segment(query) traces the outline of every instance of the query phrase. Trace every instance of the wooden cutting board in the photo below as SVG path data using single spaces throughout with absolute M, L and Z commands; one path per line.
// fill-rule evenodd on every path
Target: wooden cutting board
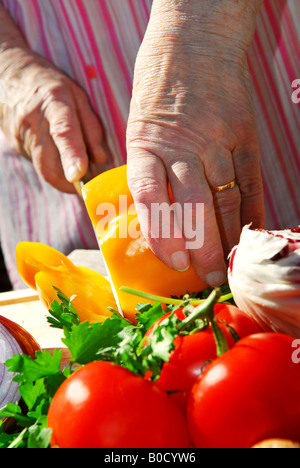
M 47 349 L 51 351 L 55 349 L 63 349 L 65 359 L 68 360 L 68 353 L 64 345 L 61 341 L 63 334 L 61 330 L 50 328 L 46 318 L 49 313 L 45 307 L 40 301 L 36 292 L 29 288 L 25 288 L 21 290 L 0 293 L 0 315 L 1 315 L 17 323 L 29 332 L 35 339 L 43 350 Z M 76 266 L 84 266 L 97 271 L 104 276 L 107 276 L 101 252 L 96 250 L 75 250 L 68 256 Z

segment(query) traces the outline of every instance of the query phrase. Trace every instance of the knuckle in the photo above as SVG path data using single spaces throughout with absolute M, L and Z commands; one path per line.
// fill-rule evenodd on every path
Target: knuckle
M 199 184 L 199 174 L 203 174 L 203 165 L 198 155 L 198 154 L 190 152 L 185 151 L 184 155 L 178 158 L 178 153 L 180 152 L 180 148 L 174 147 L 174 143 L 172 148 L 175 148 L 175 152 L 170 159 L 170 172 L 176 175 L 177 178 L 184 182 L 188 183 L 194 192 L 196 190 Z
M 53 121 L 51 123 L 49 132 L 52 137 L 57 138 L 68 138 L 73 131 L 73 127 L 70 121 L 69 120 L 67 115 L 60 115 L 62 116 L 58 117 Z
M 52 102 L 56 102 L 61 100 L 66 94 L 66 87 L 63 83 L 59 81 L 56 81 L 51 83 L 51 85 L 44 87 L 40 90 L 40 93 L 43 94 L 43 99 L 45 104 L 48 105 Z
M 137 202 L 142 203 L 148 203 L 152 201 L 156 201 L 162 198 L 163 192 L 161 185 L 158 181 L 150 177 L 144 178 L 146 177 L 139 178 L 135 177 L 133 178 L 129 178 L 128 181 L 129 188 L 133 196 Z
M 17 106 L 16 121 L 17 132 L 20 134 L 24 134 L 26 131 L 35 132 L 41 121 L 41 110 L 40 103 L 31 103 L 31 106 Z

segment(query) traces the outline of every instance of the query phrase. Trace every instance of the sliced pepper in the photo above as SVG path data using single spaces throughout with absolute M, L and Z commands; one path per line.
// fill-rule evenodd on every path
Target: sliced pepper
M 73 303 L 79 315 L 81 321 L 97 322 L 102 321 L 112 314 L 108 307 L 117 310 L 117 305 L 114 298 L 110 283 L 105 277 L 95 271 L 85 267 L 75 266 L 73 262 L 66 256 L 55 249 L 45 244 L 30 242 L 22 242 L 17 245 L 17 265 L 20 276 L 27 285 L 38 292 L 39 297 L 42 303 L 49 309 L 53 300 L 58 300 L 56 291 L 53 286 L 59 289 L 68 297 L 76 296 L 73 301 Z
M 121 286 L 125 286 L 151 294 L 162 296 L 180 296 L 184 294 L 204 290 L 207 286 L 200 280 L 192 266 L 186 272 L 178 272 L 168 267 L 154 255 L 143 236 L 132 238 L 131 233 L 131 227 L 135 226 L 138 233 L 139 225 L 137 214 L 134 208 L 133 199 L 128 187 L 126 174 L 127 166 L 123 166 L 110 170 L 94 178 L 83 187 L 83 195 L 86 206 L 98 238 L 99 244 L 106 262 L 112 282 L 116 290 L 123 314 L 130 320 L 134 321 L 136 312 L 135 308 L 137 303 L 142 301 L 135 296 L 119 290 Z
M 98 322 L 104 321 L 107 317 L 111 316 L 111 311 L 108 307 L 118 310 L 111 290 L 110 282 L 104 277 L 98 275 L 101 279 L 97 278 L 97 283 L 93 281 L 94 272 L 87 274 L 87 268 L 84 272 L 79 269 L 76 271 L 68 271 L 61 269 L 54 271 L 42 271 L 36 274 L 35 279 L 37 291 L 41 301 L 49 310 L 53 300 L 58 300 L 56 292 L 53 285 L 57 287 L 69 298 L 75 296 L 72 302 L 79 316 L 81 321 Z
M 58 267 L 64 267 L 69 270 L 73 270 L 77 267 L 69 259 L 67 256 L 48 245 L 35 242 L 19 242 L 16 248 L 16 262 L 18 271 L 25 284 L 33 289 L 36 289 L 35 280 L 35 275 L 41 271 L 48 271 Z

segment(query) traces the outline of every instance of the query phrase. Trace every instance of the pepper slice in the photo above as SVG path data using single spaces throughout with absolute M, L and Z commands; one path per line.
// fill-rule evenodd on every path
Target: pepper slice
M 73 270 L 76 268 L 72 261 L 71 261 L 62 253 L 48 245 L 35 242 L 19 242 L 16 248 L 16 262 L 18 271 L 22 279 L 26 285 L 36 290 L 35 277 L 36 274 L 41 271 L 48 271 L 54 269 L 52 268 L 64 267 L 69 270 Z
M 128 294 L 119 290 L 120 287 L 125 286 L 151 294 L 163 296 L 180 296 L 190 292 L 196 292 L 206 289 L 207 285 L 201 282 L 192 266 L 186 272 L 178 272 L 168 267 L 154 255 L 141 233 L 133 237 L 131 233 L 138 234 L 140 227 L 132 196 L 129 190 L 126 173 L 128 167 L 124 165 L 101 174 L 90 181 L 82 188 L 83 196 L 89 215 L 97 235 L 100 247 L 104 256 L 112 281 L 117 293 L 123 313 L 130 321 L 134 321 L 136 312 L 135 308 L 138 301 L 136 296 Z
M 20 276 L 27 285 L 38 292 L 39 298 L 44 305 L 49 309 L 53 300 L 58 300 L 56 291 L 53 286 L 59 289 L 68 297 L 76 296 L 73 301 L 74 306 L 79 316 L 81 321 L 97 322 L 103 321 L 113 313 L 107 307 L 117 310 L 117 305 L 114 298 L 110 283 L 104 276 L 86 267 L 78 267 L 65 255 L 53 248 L 45 244 L 30 242 L 22 242 L 17 245 L 17 265 Z
M 109 281 L 104 277 L 86 268 L 82 271 L 80 266 L 76 271 L 68 271 L 60 269 L 49 271 L 42 271 L 36 274 L 35 279 L 37 291 L 41 301 L 49 310 L 54 299 L 58 301 L 56 291 L 53 287 L 53 285 L 57 287 L 69 298 L 75 296 L 72 302 L 80 318 L 80 322 L 87 321 L 91 323 L 96 322 L 101 322 L 108 318 L 112 313 L 108 306 L 117 311 L 117 306 L 114 299 Z M 95 276 L 97 276 L 97 280 L 95 282 Z

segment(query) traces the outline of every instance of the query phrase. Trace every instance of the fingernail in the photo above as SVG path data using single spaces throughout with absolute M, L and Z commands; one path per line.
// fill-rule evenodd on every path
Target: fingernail
M 207 274 L 206 279 L 207 284 L 211 286 L 212 287 L 216 287 L 221 285 L 225 282 L 226 276 L 224 272 L 225 271 L 217 271 Z
M 174 253 L 173 253 L 171 257 L 172 264 L 174 269 L 181 272 L 186 271 L 189 267 L 189 259 L 187 255 L 184 251 L 178 251 Z
M 67 170 L 67 178 L 69 182 L 74 182 L 78 180 L 80 176 L 80 172 L 78 166 L 74 164 L 74 165 L 69 166 Z

